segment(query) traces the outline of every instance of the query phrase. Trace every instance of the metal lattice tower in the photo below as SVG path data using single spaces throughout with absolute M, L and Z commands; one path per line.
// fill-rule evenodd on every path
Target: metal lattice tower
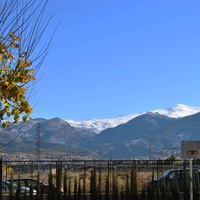
M 41 146 L 41 134 L 40 127 L 40 123 L 38 123 L 37 126 L 37 136 L 36 140 L 37 138 L 36 145 L 36 160 L 39 161 L 40 161 L 41 151 L 40 152 Z

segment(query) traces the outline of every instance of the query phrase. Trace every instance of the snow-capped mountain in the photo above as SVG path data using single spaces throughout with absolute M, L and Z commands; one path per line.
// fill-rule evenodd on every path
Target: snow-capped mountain
M 100 119 L 92 119 L 84 121 L 78 121 L 70 120 L 66 120 L 71 126 L 83 129 L 90 130 L 93 132 L 97 133 L 97 134 L 104 130 L 108 128 L 112 128 L 125 123 L 134 118 L 140 115 L 147 113 L 147 112 L 142 112 L 144 113 L 135 114 L 131 114 L 114 118 Z M 175 107 L 171 108 L 161 109 L 150 111 L 148 111 L 148 112 L 157 113 L 173 118 L 178 118 L 187 116 L 200 112 L 200 107 L 195 107 L 181 104 L 177 104 Z

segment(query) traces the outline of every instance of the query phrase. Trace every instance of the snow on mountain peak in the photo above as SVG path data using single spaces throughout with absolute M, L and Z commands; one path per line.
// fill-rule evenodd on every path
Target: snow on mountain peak
M 167 116 L 173 118 L 178 118 L 187 116 L 200 112 L 200 107 L 197 107 L 189 106 L 181 104 L 177 104 L 175 107 L 171 108 L 157 110 L 151 111 L 153 112 L 155 112 L 153 113 L 158 112 L 159 114 Z
M 109 128 L 115 127 L 121 124 L 123 124 L 136 117 L 143 114 L 148 113 L 146 112 L 142 112 L 144 113 L 135 114 L 131 114 L 114 118 L 98 119 L 92 119 L 84 121 L 78 121 L 70 120 L 66 120 L 71 126 L 84 129 L 89 129 L 97 134 L 106 129 Z M 200 112 L 200 107 L 197 107 L 189 106 L 181 104 L 177 104 L 175 107 L 171 108 L 154 110 L 149 112 L 157 113 L 173 118 L 178 118 L 187 116 Z

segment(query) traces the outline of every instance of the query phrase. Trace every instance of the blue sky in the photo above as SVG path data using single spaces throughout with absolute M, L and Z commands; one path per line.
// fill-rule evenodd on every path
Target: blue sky
M 177 104 L 184 104 L 192 106 L 200 106 L 200 14 L 199 10 L 200 6 L 200 1 L 176 0 L 177 1 L 165 0 L 160 1 L 112 0 L 55 0 L 57 1 L 49 0 L 48 10 L 58 10 L 49 28 L 50 32 L 53 30 L 57 23 L 61 20 L 59 27 L 53 40 L 51 49 L 38 75 L 38 79 L 42 74 L 42 77 L 37 84 L 37 93 L 34 110 L 32 117 L 43 117 L 47 119 L 58 117 L 62 119 L 84 120 L 91 119 L 97 119 L 113 117 L 157 109 L 173 107 Z

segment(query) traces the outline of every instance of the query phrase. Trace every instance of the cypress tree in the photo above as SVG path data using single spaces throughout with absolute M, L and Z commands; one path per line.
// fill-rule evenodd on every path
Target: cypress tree
M 186 169 L 186 162 L 184 162 L 183 177 L 183 186 L 184 196 L 184 200 L 190 200 L 190 185 L 189 180 Z
M 114 173 L 113 174 L 113 182 L 112 189 L 113 187 L 112 198 L 114 200 L 119 200 L 119 195 L 118 184 L 117 179 Z
M 71 187 L 71 178 L 69 176 L 68 189 L 68 200 L 72 200 Z
M 77 177 L 75 177 L 74 184 L 74 200 L 77 200 Z
M 15 195 L 15 200 L 21 200 L 21 186 L 20 175 L 18 175 L 17 189 Z
M 180 195 L 178 185 L 177 180 L 175 177 L 172 181 L 172 186 L 171 199 L 174 200 L 180 200 Z
M 166 185 L 165 180 L 166 179 L 162 178 L 161 187 L 161 192 L 162 200 L 167 200 L 167 189 Z
M 126 174 L 126 183 L 125 187 L 126 185 L 125 194 L 125 198 L 126 200 L 130 200 L 130 196 L 129 183 L 129 176 L 130 175 Z
M 61 189 L 62 175 L 62 168 L 60 164 L 58 164 L 58 166 L 56 170 L 56 190 L 57 200 L 61 200 Z
M 91 170 L 90 183 L 90 190 L 91 200 L 97 200 L 97 194 L 96 179 L 96 168 L 94 168 Z
M 171 198 L 170 185 L 168 183 L 167 188 L 167 200 L 170 200 Z
M 63 194 L 64 192 L 63 196 L 63 200 L 67 200 L 67 172 L 66 169 L 64 174 L 63 181 Z
M 146 199 L 146 191 L 144 185 L 142 188 L 141 194 L 141 198 L 139 199 L 144 200 Z
M 48 191 L 47 200 L 54 200 L 55 198 L 55 193 L 54 189 L 53 180 L 52 168 L 50 166 L 50 172 L 48 178 L 48 183 L 49 187 Z
M 83 179 L 83 190 L 82 188 L 83 192 L 83 200 L 86 200 L 86 170 L 85 168 Z
M 139 198 L 138 188 L 137 181 L 137 170 L 136 169 L 132 169 L 131 172 L 131 187 L 130 191 L 131 195 L 131 199 L 138 200 Z
M 41 190 L 40 179 L 40 175 L 38 171 L 37 176 L 36 190 L 37 191 L 36 198 L 37 200 L 41 200 L 42 199 L 41 196 Z
M 152 173 L 152 183 L 150 184 L 148 184 L 147 191 L 147 199 L 150 200 L 154 200 L 155 198 L 155 190 L 154 177 L 154 173 Z
M 98 199 L 101 200 L 102 200 L 102 188 L 101 183 L 102 185 L 102 171 L 100 166 L 98 181 Z
M 161 193 L 160 188 L 160 184 L 157 184 L 156 198 L 157 200 L 161 200 Z
M 124 189 L 122 185 L 121 187 L 120 196 L 120 200 L 125 200 Z
M 82 199 L 81 192 L 82 194 L 81 187 L 81 183 L 79 179 L 78 192 L 78 200 L 82 200 Z
M 106 178 L 105 191 L 105 200 L 109 200 L 109 191 L 110 193 L 109 186 L 109 174 L 107 174 Z
M 9 200 L 14 200 L 15 199 L 14 194 L 13 180 L 13 171 L 11 174 L 11 179 L 9 189 Z
M 199 182 L 198 171 L 197 173 L 193 173 L 193 200 L 199 200 L 199 188 L 200 190 L 199 186 Z
M 33 185 L 31 183 L 30 188 L 29 199 L 31 200 L 35 199 L 33 197 Z
M 27 200 L 27 192 L 26 189 L 23 197 L 23 200 Z

